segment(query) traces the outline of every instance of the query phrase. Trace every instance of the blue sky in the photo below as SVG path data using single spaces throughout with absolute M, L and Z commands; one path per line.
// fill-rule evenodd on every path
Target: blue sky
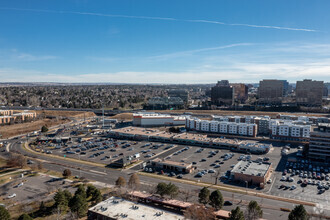
M 161 1 L 151 0 L 120 1 L 110 0 L 1 0 L 0 5 L 0 76 L 2 82 L 79 82 L 152 83 L 212 83 L 225 78 L 233 82 L 257 82 L 262 79 L 286 79 L 292 82 L 308 78 L 330 82 L 330 1 L 324 0 L 266 0 L 226 0 L 202 1 L 192 0 Z

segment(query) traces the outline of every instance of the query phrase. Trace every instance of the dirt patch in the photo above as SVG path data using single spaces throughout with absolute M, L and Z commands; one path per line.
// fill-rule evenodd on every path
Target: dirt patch
M 133 120 L 133 113 L 120 113 L 122 114 L 118 114 L 114 116 L 110 117 L 111 118 L 116 119 L 122 121 L 128 121 Z
M 85 118 L 97 116 L 92 112 L 88 112 L 76 111 L 61 111 L 43 110 L 39 110 L 35 112 L 37 112 L 37 115 L 44 115 L 50 117 L 67 117 L 82 118 L 86 117 Z
M 43 120 L 38 120 L 36 121 L 19 124 L 9 125 L 1 126 L 0 129 L 0 133 L 2 136 L 2 138 L 7 138 L 18 135 L 28 133 L 33 131 L 40 130 L 42 126 L 52 127 L 53 126 L 66 123 L 70 121 L 71 120 L 65 119 L 58 119 L 60 120 L 54 119 L 41 119 Z

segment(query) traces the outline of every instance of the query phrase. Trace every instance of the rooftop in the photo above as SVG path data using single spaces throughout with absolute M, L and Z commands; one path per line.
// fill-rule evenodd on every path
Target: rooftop
M 138 203 L 133 202 L 116 197 L 112 197 L 104 201 L 89 209 L 90 211 L 112 218 L 119 219 L 132 220 L 141 219 L 148 220 L 161 219 L 172 220 L 184 219 L 183 215 L 180 215 L 148 206 Z
M 235 166 L 232 171 L 232 173 L 242 173 L 248 175 L 257 176 L 261 176 L 261 177 L 265 176 L 265 175 L 270 167 L 270 164 L 266 164 L 261 162 L 260 163 L 251 161 L 252 162 L 246 161 L 239 161 Z

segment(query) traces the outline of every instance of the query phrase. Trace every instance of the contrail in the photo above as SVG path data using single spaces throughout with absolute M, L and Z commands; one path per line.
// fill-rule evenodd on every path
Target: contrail
M 256 28 L 276 29 L 281 30 L 298 31 L 313 32 L 317 32 L 317 30 L 304 28 L 285 27 L 279 26 L 263 25 L 247 24 L 231 23 L 227 23 L 219 21 L 207 20 L 184 19 L 180 19 L 168 17 L 160 17 L 138 16 L 122 15 L 112 14 L 108 14 L 89 12 L 66 11 L 45 10 L 41 9 L 33 9 L 11 8 L 7 8 L 1 7 L 0 10 L 10 10 L 21 11 L 40 12 L 47 13 L 68 14 L 87 15 L 91 16 L 112 17 L 122 18 L 137 19 L 157 20 L 172 21 L 188 22 L 199 23 L 205 23 L 221 25 L 234 26 L 242 26 Z

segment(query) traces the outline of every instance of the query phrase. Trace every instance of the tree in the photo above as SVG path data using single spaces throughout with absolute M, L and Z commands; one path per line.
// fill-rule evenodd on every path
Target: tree
M 72 195 L 70 191 L 66 189 L 66 190 L 63 191 L 65 197 L 68 202 L 72 199 Z
M 223 197 L 220 191 L 218 190 L 213 191 L 210 195 L 209 200 L 210 200 L 209 204 L 214 208 L 217 210 L 221 209 L 223 205 L 224 201 Z
M 126 186 L 126 182 L 125 178 L 120 176 L 121 177 L 117 177 L 119 178 L 117 179 L 115 184 L 116 184 L 117 187 L 122 188 L 120 187 L 125 187 Z
M 309 218 L 308 214 L 303 205 L 297 205 L 290 213 L 288 217 L 289 220 L 305 220 L 309 219 Z
M 99 189 L 96 189 L 96 190 L 92 196 L 91 200 L 95 203 L 94 204 L 100 203 L 102 201 L 102 197 L 103 198 L 101 193 Z
M 64 178 L 67 178 L 71 176 L 71 170 L 69 169 L 65 169 L 62 174 Z
M 1 206 L 0 207 L 0 219 L 3 220 L 10 220 L 11 219 L 10 214 L 5 207 Z
M 246 219 L 244 217 L 244 213 L 242 212 L 238 206 L 235 209 L 231 210 L 230 214 L 229 212 L 229 220 L 242 220 Z
M 130 177 L 128 183 L 129 188 L 133 190 L 138 190 L 140 186 L 140 182 L 139 177 L 136 173 L 133 173 Z
M 48 128 L 44 125 L 43 127 L 42 125 L 41 132 L 43 133 L 48 132 Z
M 86 190 L 85 192 L 85 187 L 81 184 L 80 184 L 77 189 L 75 193 L 75 195 L 79 195 L 86 199 L 87 197 Z
M 55 195 L 54 198 L 55 203 L 54 204 L 54 208 L 59 208 L 60 212 L 62 212 L 66 211 L 68 207 L 69 201 L 66 196 L 64 192 L 60 189 L 59 189 Z
M 201 189 L 198 196 L 199 198 L 199 203 L 201 203 L 205 205 L 209 202 L 210 190 L 209 192 L 208 188 L 205 187 Z
M 185 210 L 184 215 L 185 218 L 191 220 L 212 220 L 216 219 L 216 217 L 214 213 L 214 209 L 212 208 L 207 208 L 203 205 L 194 204 L 190 206 Z
M 72 212 L 76 213 L 79 218 L 83 217 L 87 215 L 88 205 L 86 198 L 84 197 L 80 194 L 75 194 L 73 198 L 70 201 L 69 205 Z
M 88 185 L 87 188 L 86 192 L 87 198 L 94 196 L 93 195 L 97 189 L 96 187 L 92 185 Z
M 23 215 L 19 216 L 18 220 L 33 220 L 33 219 L 30 215 L 26 214 L 21 214 Z
M 175 185 L 171 183 L 169 183 L 168 185 L 167 183 L 166 191 L 167 195 L 169 195 L 171 199 L 177 196 L 179 192 L 179 188 Z
M 263 212 L 261 208 L 256 201 L 250 201 L 250 204 L 249 202 L 246 215 L 246 219 L 249 220 L 255 220 L 261 218 L 263 216 Z
M 156 193 L 160 195 L 162 197 L 167 194 L 167 184 L 163 182 L 159 183 L 158 183 L 156 187 Z
M 17 167 L 24 168 L 26 166 L 27 162 L 27 160 L 25 156 L 20 154 L 12 154 L 8 160 L 7 161 L 7 166 L 10 167 Z

